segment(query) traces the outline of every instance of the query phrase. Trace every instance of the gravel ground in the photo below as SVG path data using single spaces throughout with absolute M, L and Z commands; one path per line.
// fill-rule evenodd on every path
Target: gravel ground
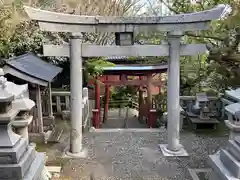
M 199 134 L 183 131 L 180 136 L 181 143 L 189 154 L 189 157 L 164 157 L 159 149 L 158 144 L 166 144 L 167 134 L 165 128 L 158 132 L 150 131 L 131 131 L 131 129 L 115 132 L 90 132 L 85 134 L 84 141 L 84 146 L 88 151 L 88 157 L 84 159 L 76 159 L 72 160 L 66 159 L 62 159 L 62 153 L 68 149 L 69 141 L 69 126 L 67 121 L 59 121 L 58 125 L 65 129 L 60 143 L 52 145 L 42 145 L 38 146 L 38 151 L 46 151 L 48 158 L 47 165 L 55 166 L 60 165 L 62 166 L 61 180 L 91 180 L 90 175 L 94 176 L 96 180 L 119 180 L 117 179 L 127 180 L 193 180 L 189 173 L 188 168 L 194 169 L 199 168 L 210 168 L 207 162 L 208 155 L 213 154 L 218 150 L 226 145 L 228 136 L 225 132 L 210 133 L 206 134 L 206 132 Z M 131 123 L 132 128 L 135 127 L 134 123 Z
M 161 132 L 123 132 L 125 131 L 117 132 L 92 132 L 85 135 L 84 143 L 88 151 L 88 158 L 86 159 L 69 160 L 63 164 L 63 169 L 62 176 L 66 178 L 70 176 L 73 180 L 82 179 L 89 179 L 90 175 L 92 172 L 97 179 L 104 179 L 145 180 L 149 179 L 154 180 L 154 179 L 163 180 L 192 180 L 188 171 L 188 168 L 209 168 L 207 161 L 208 155 L 216 152 L 220 147 L 224 147 L 227 141 L 227 136 L 217 137 L 212 137 L 201 135 L 196 135 L 192 133 L 181 133 L 181 142 L 189 154 L 189 157 L 183 157 L 179 158 L 175 157 L 164 157 L 158 147 L 158 144 L 166 143 L 166 130 Z

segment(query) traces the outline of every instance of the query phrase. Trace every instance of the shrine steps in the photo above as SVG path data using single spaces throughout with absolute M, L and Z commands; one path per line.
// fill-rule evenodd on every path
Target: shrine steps
M 237 141 L 231 140 L 228 141 L 227 149 L 232 155 L 233 156 L 239 161 L 240 161 L 240 155 L 239 157 L 240 151 L 240 146 L 235 142 Z
M 211 179 L 209 180 L 214 180 L 218 178 L 220 180 L 235 180 L 240 179 L 240 156 L 239 158 L 240 150 L 240 139 L 238 138 L 233 139 L 235 140 L 229 140 L 226 149 L 221 149 L 220 151 L 213 155 L 210 155 L 210 163 L 214 170 L 216 177 L 216 178 Z
M 239 178 L 240 178 L 240 162 L 237 160 L 235 158 L 232 154 L 227 151 L 223 149 L 221 149 L 220 152 L 220 159 L 223 163 L 226 168 L 227 166 L 227 168 L 231 173 L 234 177 Z

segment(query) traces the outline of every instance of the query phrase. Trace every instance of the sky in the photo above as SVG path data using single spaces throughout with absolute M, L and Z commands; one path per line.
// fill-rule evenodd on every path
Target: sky
M 167 15 L 168 12 L 169 14 L 168 8 L 162 3 L 161 5 L 159 1 L 157 1 L 159 3 L 155 3 L 156 1 L 157 0 L 141 0 L 139 3 L 143 5 L 145 5 L 145 7 L 143 7 L 140 13 L 140 14 L 145 12 L 148 10 L 146 9 L 152 6 L 158 11 L 158 15 L 162 16 Z

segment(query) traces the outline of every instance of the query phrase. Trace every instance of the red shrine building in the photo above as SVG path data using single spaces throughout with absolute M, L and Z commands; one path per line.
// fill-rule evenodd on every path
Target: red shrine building
M 162 80 L 161 75 L 167 73 L 167 64 L 154 65 L 132 64 L 117 64 L 116 66 L 108 67 L 103 68 L 103 74 L 94 80 L 89 83 L 95 86 L 95 90 L 94 94 L 95 98 L 95 109 L 93 109 L 93 116 L 92 123 L 95 128 L 100 128 L 101 123 L 102 121 L 100 115 L 100 109 L 101 111 L 100 102 L 100 86 L 104 86 L 105 91 L 104 92 L 105 102 L 104 107 L 103 120 L 105 120 L 107 116 L 108 110 L 110 92 L 110 88 L 114 86 L 114 87 L 121 86 L 133 86 L 138 88 L 139 92 L 139 118 L 146 117 L 147 121 L 146 122 L 149 128 L 153 128 L 156 127 L 156 119 L 157 121 L 156 110 L 153 106 L 152 99 L 154 95 L 158 94 L 163 86 L 165 85 L 165 81 Z M 146 91 L 147 100 L 145 104 L 143 100 L 143 95 Z

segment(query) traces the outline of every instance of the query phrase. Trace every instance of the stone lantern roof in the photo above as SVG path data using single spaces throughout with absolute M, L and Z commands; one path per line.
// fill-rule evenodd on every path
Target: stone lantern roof
M 0 102 L 10 102 L 16 99 L 23 95 L 22 94 L 28 90 L 28 86 L 27 84 L 23 85 L 19 85 L 15 84 L 12 82 L 7 81 L 7 80 L 4 76 L 3 68 L 2 70 L 0 67 Z
M 8 92 L 6 85 L 7 80 L 4 76 L 4 73 L 2 69 L 0 69 L 0 103 L 5 102 L 10 102 L 14 100 L 14 95 L 12 93 Z
M 240 111 L 240 103 L 234 103 L 232 104 L 231 104 L 227 106 L 225 106 L 225 110 L 229 113 L 233 115 L 235 115 L 236 112 Z
M 233 99 L 233 100 L 240 101 L 240 88 L 238 88 L 234 90 L 233 89 L 229 90 L 226 90 L 225 92 L 226 96 L 227 96 Z
M 19 107 L 17 108 L 21 111 L 30 111 L 35 105 L 34 101 L 30 100 L 32 99 L 25 98 L 21 98 L 23 99 L 17 99 L 13 101 L 13 107 Z

